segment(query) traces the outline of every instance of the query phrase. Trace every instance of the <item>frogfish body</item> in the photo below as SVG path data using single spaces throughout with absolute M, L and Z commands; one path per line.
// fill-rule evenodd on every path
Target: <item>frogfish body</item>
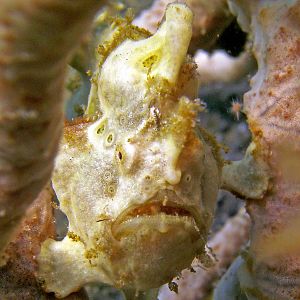
M 195 65 L 186 55 L 192 32 L 192 13 L 186 5 L 176 3 L 168 6 L 164 21 L 154 35 L 146 38 L 132 25 L 125 30 L 131 30 L 133 39 L 127 38 L 117 46 L 111 49 L 99 67 L 90 97 L 90 103 L 97 103 L 101 112 L 98 118 L 83 118 L 66 125 L 53 176 L 53 185 L 60 203 L 61 210 L 67 215 L 69 222 L 69 232 L 63 241 L 45 240 L 39 256 L 39 278 L 43 280 L 45 289 L 55 293 L 57 297 L 64 297 L 90 282 L 100 281 L 121 288 L 145 290 L 159 286 L 169 281 L 183 269 L 189 267 L 195 256 L 203 252 L 220 181 L 220 163 L 214 142 L 203 130 L 197 131 L 196 120 L 200 106 L 199 101 L 194 100 L 197 95 L 197 85 Z

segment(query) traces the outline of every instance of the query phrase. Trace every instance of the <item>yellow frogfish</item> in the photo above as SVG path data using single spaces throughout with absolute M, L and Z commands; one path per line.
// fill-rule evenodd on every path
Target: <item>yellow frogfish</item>
M 90 282 L 103 282 L 120 288 L 142 291 L 163 285 L 191 265 L 192 260 L 203 253 L 220 182 L 220 162 L 216 145 L 205 131 L 197 129 L 196 119 L 201 106 L 197 97 L 197 83 L 195 63 L 186 55 L 192 32 L 192 12 L 185 4 L 174 3 L 168 6 L 164 20 L 154 35 L 145 38 L 142 31 L 131 25 L 131 32 L 119 43 L 112 41 L 113 46 L 99 67 L 89 103 L 97 102 L 101 113 L 98 118 L 83 118 L 66 125 L 53 176 L 53 186 L 60 203 L 60 208 L 69 219 L 69 232 L 62 241 L 46 240 L 43 244 L 38 258 L 39 266 L 38 276 L 42 281 L 46 291 L 55 292 L 57 297 L 64 297 Z

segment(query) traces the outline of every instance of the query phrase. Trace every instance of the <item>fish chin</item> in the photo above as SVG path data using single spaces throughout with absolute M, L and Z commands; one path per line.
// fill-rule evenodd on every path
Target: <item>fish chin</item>
M 116 286 L 135 288 L 138 290 L 144 290 L 157 287 L 171 280 L 181 272 L 181 270 L 190 266 L 193 259 L 204 247 L 204 242 L 201 238 L 199 230 L 194 219 L 191 215 L 171 215 L 162 212 L 152 215 L 143 215 L 130 218 L 120 223 L 112 230 L 115 237 L 119 241 L 121 249 L 126 249 L 123 253 L 122 262 L 122 276 L 126 275 L 124 281 L 117 279 Z

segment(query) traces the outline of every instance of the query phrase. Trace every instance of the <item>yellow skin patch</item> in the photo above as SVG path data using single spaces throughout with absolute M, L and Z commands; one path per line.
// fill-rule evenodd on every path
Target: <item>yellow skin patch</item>
M 57 297 L 64 297 L 80 288 L 86 283 L 99 281 L 126 289 L 145 290 L 156 287 L 168 282 L 184 268 L 189 267 L 194 257 L 204 252 L 204 247 L 219 185 L 220 169 L 211 147 L 196 131 L 196 117 L 200 107 L 197 101 L 191 100 L 197 96 L 197 81 L 192 73 L 194 69 L 186 55 L 192 32 L 192 13 L 187 6 L 176 3 L 168 6 L 164 23 L 152 37 L 132 40 L 128 39 L 111 51 L 99 69 L 96 83 L 91 92 L 90 100 L 95 97 L 100 101 L 101 117 L 95 121 L 82 120 L 66 126 L 53 177 L 53 185 L 60 203 L 60 207 L 69 219 L 69 234 L 61 241 L 48 240 L 43 244 L 39 258 L 39 278 L 44 282 L 45 290 L 55 292 Z

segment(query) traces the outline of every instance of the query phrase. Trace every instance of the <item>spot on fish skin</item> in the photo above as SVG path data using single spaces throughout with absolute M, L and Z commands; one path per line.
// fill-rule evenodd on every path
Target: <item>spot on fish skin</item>
M 112 143 L 113 139 L 113 135 L 111 134 L 109 134 L 107 138 L 107 143 L 110 143 L 108 144 Z
M 117 189 L 117 184 L 115 182 L 111 182 L 109 183 L 104 185 L 104 196 L 111 198 L 115 196 Z
M 103 123 L 97 130 L 97 134 L 102 134 L 103 133 L 105 129 L 105 125 Z
M 67 235 L 72 241 L 76 242 L 80 242 L 82 241 L 80 237 L 80 236 L 75 233 L 71 231 L 70 230 L 67 234 Z
M 142 62 L 143 66 L 148 69 L 151 70 L 152 66 L 155 64 L 158 59 L 158 56 L 156 55 L 152 55 L 146 59 Z
M 105 139 L 104 145 L 107 147 L 109 147 L 113 146 L 116 139 L 116 137 L 114 133 L 113 132 L 109 132 Z
M 118 162 L 123 163 L 125 161 L 126 155 L 125 151 L 122 145 L 118 144 L 116 147 L 116 157 Z

